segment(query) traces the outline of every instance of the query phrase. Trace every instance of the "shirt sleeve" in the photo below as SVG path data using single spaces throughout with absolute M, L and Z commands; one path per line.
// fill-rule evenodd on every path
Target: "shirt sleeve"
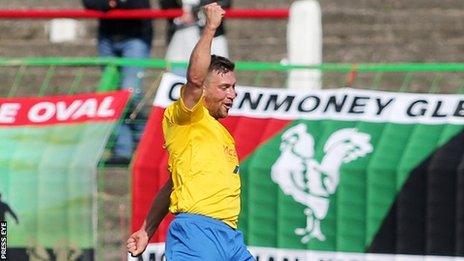
M 204 98 L 203 93 L 199 100 L 191 109 L 187 108 L 183 100 L 184 100 L 183 96 L 185 85 L 181 89 L 181 97 L 174 103 L 173 112 L 173 121 L 177 124 L 182 125 L 186 125 L 191 124 L 197 122 L 203 118 L 204 112 L 204 108 L 203 104 Z

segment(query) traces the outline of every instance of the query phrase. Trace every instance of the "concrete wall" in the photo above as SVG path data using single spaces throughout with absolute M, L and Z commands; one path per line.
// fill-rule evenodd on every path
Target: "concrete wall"
M 464 2 L 459 0 L 413 0 L 409 1 L 389 0 L 334 0 L 330 1 L 320 1 L 323 17 L 324 45 L 324 60 L 328 62 L 398 62 L 402 61 L 419 62 L 446 61 L 451 62 L 463 61 L 464 41 Z M 47 21 L 26 21 L 0 20 L 0 56 L 16 57 L 61 55 L 66 56 L 83 56 L 96 55 L 94 34 L 96 22 L 84 20 L 86 31 L 77 42 L 66 44 L 49 44 L 44 27 Z M 286 21 L 260 20 L 229 20 L 228 27 L 231 56 L 235 59 L 245 60 L 278 61 L 286 56 L 285 41 Z M 0 1 L 0 8 L 80 8 L 80 1 L 74 0 L 18 0 L 14 1 Z M 238 8 L 288 8 L 292 0 L 236 0 L 234 5 Z M 165 49 L 164 44 L 164 21 L 155 21 L 157 32 L 154 40 L 153 57 L 163 57 Z M 156 0 L 153 6 L 157 7 Z

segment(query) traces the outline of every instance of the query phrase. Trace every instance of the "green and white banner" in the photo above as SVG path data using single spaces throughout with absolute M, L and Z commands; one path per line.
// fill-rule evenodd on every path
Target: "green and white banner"
M 127 91 L 108 93 L 50 97 L 0 99 L 0 174 L 1 212 L 0 218 L 8 223 L 8 260 L 94 260 L 96 221 L 96 168 L 109 135 L 122 113 L 129 96 Z
M 347 88 L 304 92 L 280 89 L 238 87 L 236 100 L 228 118 L 223 122 L 234 137 L 241 162 L 242 204 L 239 227 L 244 233 L 246 242 L 255 256 L 261 260 L 433 260 L 439 256 L 447 260 L 463 260 L 464 250 L 464 95 L 418 94 L 359 90 Z M 149 191 L 149 184 L 163 184 L 155 180 L 167 175 L 159 166 L 165 166 L 166 156 L 157 156 L 155 163 L 147 152 L 145 160 L 139 157 L 135 171 L 134 202 L 136 223 L 146 213 L 149 201 L 138 197 L 138 191 Z M 151 121 L 152 133 L 160 134 L 162 109 L 177 98 L 182 79 L 169 74 L 163 78 L 155 100 Z M 164 154 L 160 139 L 146 133 L 146 149 Z M 160 257 L 160 244 L 152 244 L 152 251 Z M 155 242 L 162 242 L 164 238 L 161 234 Z

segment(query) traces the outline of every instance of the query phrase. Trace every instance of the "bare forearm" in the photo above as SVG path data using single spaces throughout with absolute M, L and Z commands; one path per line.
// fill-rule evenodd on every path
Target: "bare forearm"
M 170 196 L 172 189 L 172 182 L 170 178 L 159 192 L 153 202 L 146 219 L 142 227 L 146 231 L 149 238 L 153 235 L 156 230 L 161 222 L 168 212 L 170 201 Z
M 201 88 L 204 81 L 207 75 L 209 66 L 211 61 L 211 46 L 214 35 L 217 29 L 206 27 L 203 31 L 201 36 L 198 42 L 192 52 L 189 63 L 187 78 L 188 82 L 195 87 Z
M 206 17 L 206 25 L 198 42 L 193 50 L 190 58 L 187 76 L 187 83 L 183 91 L 183 100 L 187 108 L 192 108 L 198 102 L 202 95 L 204 82 L 208 74 L 209 67 L 211 62 L 211 47 L 213 38 L 217 28 L 219 27 L 225 12 L 217 3 L 212 3 L 203 7 Z

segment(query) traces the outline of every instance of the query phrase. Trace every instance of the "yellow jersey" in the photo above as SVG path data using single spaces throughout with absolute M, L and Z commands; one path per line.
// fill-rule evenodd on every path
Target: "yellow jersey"
M 162 124 L 166 147 L 169 154 L 168 166 L 172 176 L 173 188 L 170 198 L 170 213 L 184 213 L 199 214 L 221 220 L 233 228 L 237 228 L 237 222 L 240 209 L 240 189 L 239 162 L 235 147 L 235 143 L 231 135 L 222 124 L 212 117 L 204 106 L 203 96 L 191 110 L 186 107 L 181 98 L 166 108 Z

